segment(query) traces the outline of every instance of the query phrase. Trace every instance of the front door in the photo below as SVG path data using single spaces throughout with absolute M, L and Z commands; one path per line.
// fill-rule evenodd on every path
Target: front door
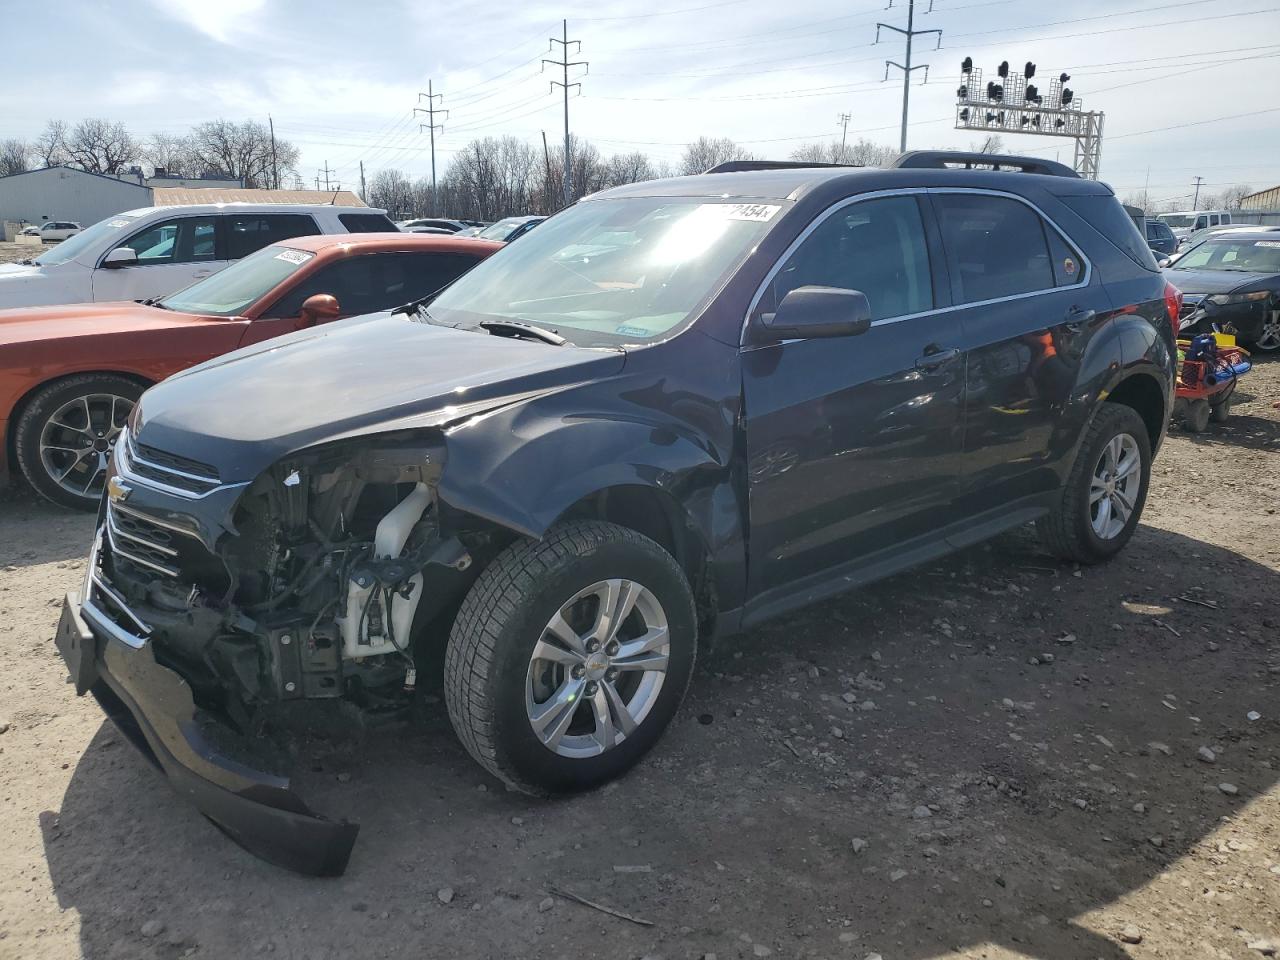
M 135 300 L 166 296 L 218 271 L 228 264 L 220 257 L 216 216 L 204 215 L 171 218 L 142 228 L 117 246 L 135 250 L 137 263 L 116 267 L 98 266 L 93 275 L 93 299 L 97 302 Z
M 966 364 L 958 318 L 949 311 L 931 312 L 947 304 L 948 292 L 933 278 L 942 277 L 939 247 L 926 233 L 924 195 L 906 194 L 847 203 L 831 210 L 775 272 L 750 320 L 773 310 L 787 291 L 806 284 L 855 289 L 867 295 L 874 320 L 868 333 L 852 337 L 798 340 L 744 349 L 742 360 L 750 512 L 749 595 L 755 599 L 825 578 L 835 567 L 861 560 L 872 563 L 879 552 L 927 540 L 947 523 L 958 477 L 963 444 L 961 412 Z

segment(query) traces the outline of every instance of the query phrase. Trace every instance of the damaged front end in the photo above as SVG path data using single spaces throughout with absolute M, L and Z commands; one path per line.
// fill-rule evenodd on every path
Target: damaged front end
M 223 484 L 214 468 L 142 446 L 126 431 L 119 440 L 83 591 L 68 596 L 56 640 L 80 693 L 92 691 L 113 718 L 199 809 L 251 852 L 290 869 L 323 876 L 343 873 L 358 829 L 355 824 L 331 822 L 311 812 L 263 754 L 264 732 L 288 720 L 301 701 L 350 701 L 368 711 L 396 711 L 408 705 L 424 653 L 426 628 L 467 586 L 474 551 L 486 548 L 487 534 L 443 531 L 435 489 L 444 463 L 443 442 L 404 433 L 337 442 L 287 457 L 247 484 Z

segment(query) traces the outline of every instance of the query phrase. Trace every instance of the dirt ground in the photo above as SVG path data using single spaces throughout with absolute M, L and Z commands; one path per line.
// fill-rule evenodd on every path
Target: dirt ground
M 51 641 L 61 595 L 78 583 L 92 519 L 45 505 L 20 488 L 0 495 L 0 791 L 7 830 L 0 854 L 0 958 L 233 958 L 271 953 L 292 958 L 856 958 L 1258 958 L 1280 943 L 1280 417 L 1280 359 L 1264 361 L 1242 386 L 1233 420 L 1200 437 L 1174 432 L 1158 459 L 1144 521 L 1128 550 L 1108 566 L 1078 570 L 1052 560 L 1022 531 L 704 651 L 686 705 L 653 755 L 626 779 L 580 798 L 548 803 L 507 792 L 466 757 L 438 704 L 428 728 L 368 734 L 362 747 L 309 748 L 301 758 L 300 792 L 327 814 L 363 825 L 347 876 L 327 881 L 294 876 L 248 856 L 199 816 L 123 741 L 91 701 L 74 697 Z M 648 922 L 643 926 L 552 895 L 564 889 Z

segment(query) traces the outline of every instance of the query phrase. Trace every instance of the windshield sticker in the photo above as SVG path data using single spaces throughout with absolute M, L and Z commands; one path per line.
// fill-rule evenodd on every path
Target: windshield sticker
M 118 219 L 109 221 L 108 225 L 115 228 L 126 226 L 132 221 L 125 219 Z
M 1275 248 L 1280 248 L 1280 241 L 1270 241 L 1265 240 L 1261 241 L 1256 241 L 1254 245 L 1258 247 Z
M 711 204 L 702 206 L 704 211 L 710 206 L 721 217 L 728 220 L 760 222 L 768 222 L 782 208 L 778 205 L 760 204 Z
M 287 248 L 276 254 L 275 259 L 284 261 L 295 264 L 301 264 L 306 262 L 313 254 L 306 252 Z
M 645 328 L 626 325 L 625 324 L 615 327 L 614 333 L 620 335 L 629 336 L 650 337 L 653 332 Z

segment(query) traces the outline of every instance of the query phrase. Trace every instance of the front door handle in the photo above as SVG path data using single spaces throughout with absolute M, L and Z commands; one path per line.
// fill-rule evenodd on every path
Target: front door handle
M 914 365 L 917 370 L 928 372 L 935 370 L 957 359 L 960 355 L 960 350 L 956 348 L 942 348 L 935 345 L 930 345 L 922 356 L 916 359 Z
M 1092 309 L 1084 309 L 1073 306 L 1067 313 L 1064 319 L 1064 326 L 1069 332 L 1078 333 L 1096 317 L 1096 311 Z

